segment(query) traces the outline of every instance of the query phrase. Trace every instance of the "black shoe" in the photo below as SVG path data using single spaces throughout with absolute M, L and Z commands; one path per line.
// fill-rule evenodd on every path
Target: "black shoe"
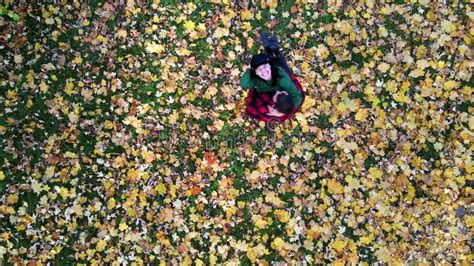
M 268 39 L 269 41 L 268 48 L 269 48 L 276 51 L 277 50 L 279 49 L 278 45 L 278 41 L 277 37 L 274 36 Z
M 264 47 L 269 47 L 270 43 L 270 41 L 268 33 L 262 31 L 261 33 L 260 31 L 260 41 Z

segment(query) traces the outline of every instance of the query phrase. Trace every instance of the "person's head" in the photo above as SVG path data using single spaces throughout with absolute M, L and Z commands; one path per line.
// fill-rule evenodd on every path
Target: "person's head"
M 265 54 L 260 54 L 253 56 L 253 57 L 250 64 L 251 66 L 251 73 L 253 77 L 268 81 L 273 79 L 272 86 L 276 85 L 276 83 L 278 76 L 278 70 L 274 64 L 272 58 L 269 56 Z
M 279 112 L 283 113 L 288 114 L 292 112 L 294 108 L 294 103 L 292 97 L 285 91 L 277 91 L 273 96 L 274 108 L 278 110 Z

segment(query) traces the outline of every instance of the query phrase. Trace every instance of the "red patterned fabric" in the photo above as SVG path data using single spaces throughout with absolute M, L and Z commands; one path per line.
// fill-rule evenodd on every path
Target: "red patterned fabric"
M 298 90 L 300 91 L 302 96 L 302 100 L 301 104 L 290 113 L 280 117 L 276 117 L 267 115 L 268 111 L 267 105 L 273 105 L 274 103 L 272 99 L 274 92 L 257 93 L 255 88 L 252 88 L 249 90 L 246 102 L 246 113 L 250 116 L 260 121 L 268 122 L 276 119 L 282 122 L 293 117 L 295 113 L 299 111 L 303 103 L 305 98 L 305 94 L 300 83 L 296 78 L 293 73 L 286 71 Z

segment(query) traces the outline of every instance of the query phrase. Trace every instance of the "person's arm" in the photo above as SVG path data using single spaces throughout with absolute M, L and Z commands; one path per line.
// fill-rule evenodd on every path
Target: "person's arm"
M 251 78 L 251 70 L 249 69 L 247 69 L 243 75 L 240 80 L 240 86 L 244 89 L 249 89 L 253 87 L 254 87 L 254 85 Z
M 273 106 L 269 105 L 267 107 L 269 111 L 267 114 L 268 115 L 278 117 L 284 116 L 285 114 L 278 111 L 277 109 L 273 108 Z
M 279 83 L 280 87 L 289 93 L 293 100 L 295 107 L 295 108 L 301 104 L 302 100 L 301 92 L 299 91 L 298 90 L 293 82 L 286 72 L 282 69 L 279 70 L 280 76 Z

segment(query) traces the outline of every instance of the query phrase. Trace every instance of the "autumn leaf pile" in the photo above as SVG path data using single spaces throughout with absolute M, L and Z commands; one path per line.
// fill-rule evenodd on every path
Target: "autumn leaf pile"
M 275 1 L 198 1 L 194 4 L 136 3 L 109 4 L 102 1 L 64 1 L 60 4 L 23 4 L 6 6 L 18 18 L 18 22 L 5 15 L 0 17 L 0 144 L 0 261 L 11 263 L 115 264 L 128 263 L 212 264 L 231 263 L 301 262 L 306 264 L 357 262 L 469 264 L 472 260 L 473 204 L 473 114 L 472 92 L 474 12 L 467 1 L 367 1 L 330 1 L 326 4 L 298 1 L 289 5 Z M 282 51 L 308 95 L 300 113 L 271 133 L 262 125 L 244 116 L 245 92 L 238 85 L 252 55 L 262 51 L 258 39 L 259 28 L 279 35 Z

